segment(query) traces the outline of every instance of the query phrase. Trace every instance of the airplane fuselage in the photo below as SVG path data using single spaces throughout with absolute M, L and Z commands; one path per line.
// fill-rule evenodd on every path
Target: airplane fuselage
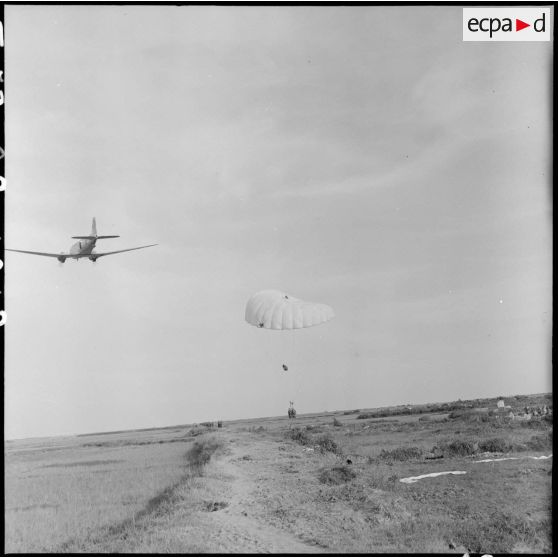
M 72 255 L 91 255 L 96 244 L 96 239 L 92 239 L 90 240 L 81 240 L 73 244 L 68 252 Z

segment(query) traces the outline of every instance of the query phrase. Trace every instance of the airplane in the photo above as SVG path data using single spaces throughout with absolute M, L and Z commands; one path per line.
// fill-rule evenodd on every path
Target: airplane
M 157 245 L 154 244 L 103 253 L 93 252 L 98 239 L 118 238 L 120 235 L 97 235 L 96 221 L 93 217 L 92 224 L 91 234 L 86 236 L 73 236 L 73 238 L 80 240 L 72 245 L 68 253 L 62 252 L 58 254 L 54 253 L 39 252 L 11 249 L 5 248 L 6 251 L 16 252 L 57 258 L 60 263 L 64 263 L 68 259 L 74 259 L 78 260 L 82 258 L 87 258 L 91 261 L 94 262 L 101 257 L 124 252 L 142 249 Z

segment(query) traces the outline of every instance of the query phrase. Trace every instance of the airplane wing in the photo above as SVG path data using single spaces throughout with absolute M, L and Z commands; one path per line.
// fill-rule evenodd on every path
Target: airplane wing
M 75 255 L 62 253 L 50 253 L 30 251 L 11 249 L 5 248 L 4 251 L 9 251 L 29 254 L 49 257 L 60 258 L 58 257 L 70 258 L 74 258 L 79 257 L 79 255 Z
M 73 254 L 67 253 L 51 253 L 30 251 L 10 249 L 5 248 L 4 251 L 9 251 L 23 253 L 48 257 L 70 259 L 90 258 L 91 255 L 96 259 L 100 257 L 130 251 L 141 249 L 158 245 L 156 244 L 143 246 L 108 252 L 104 252 L 100 253 L 94 252 L 92 254 L 84 253 Z
M 149 247 L 155 246 L 158 244 L 151 244 L 153 245 L 148 245 L 137 247 L 126 249 L 108 252 L 94 252 L 93 255 L 96 258 L 129 251 L 137 250 Z

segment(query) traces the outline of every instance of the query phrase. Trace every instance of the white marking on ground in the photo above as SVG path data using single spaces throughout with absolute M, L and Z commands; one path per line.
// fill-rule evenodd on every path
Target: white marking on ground
M 400 483 L 401 482 L 408 484 L 414 483 L 424 478 L 430 478 L 439 476 L 452 474 L 457 475 L 466 474 L 466 471 L 447 471 L 445 472 L 438 472 L 421 475 L 413 477 L 409 477 L 400 479 Z M 472 463 L 480 463 L 495 462 L 507 460 L 533 459 L 538 460 L 543 460 L 552 458 L 554 456 L 551 454 L 547 456 L 533 456 L 511 457 L 495 458 L 491 458 L 475 461 Z
M 475 461 L 472 463 L 478 463 L 495 462 L 507 460 L 513 460 L 526 459 L 528 458 L 537 460 L 548 459 L 552 458 L 553 454 L 551 454 L 547 456 L 530 456 L 514 457 L 492 458 L 491 458 Z
M 411 477 L 400 479 L 400 483 L 401 482 L 409 484 L 414 483 L 421 479 L 431 477 L 435 477 L 443 475 L 450 475 L 448 474 L 459 475 L 466 474 L 466 471 L 447 471 L 445 472 L 438 472 L 432 473 Z

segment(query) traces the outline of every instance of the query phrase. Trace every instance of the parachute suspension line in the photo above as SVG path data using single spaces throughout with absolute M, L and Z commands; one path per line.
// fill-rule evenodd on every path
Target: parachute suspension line
M 289 344 L 289 337 L 291 337 L 292 331 L 286 330 L 278 333 L 278 337 L 281 337 L 278 340 L 278 346 L 280 346 L 281 353 L 280 356 L 280 361 L 276 364 L 280 364 L 281 370 L 287 373 L 292 371 L 293 367 L 292 356 L 292 351 Z
M 300 381 L 297 365 L 298 359 L 292 363 L 295 356 L 295 340 L 294 335 L 299 335 L 294 330 L 317 326 L 332 319 L 335 315 L 333 309 L 326 304 L 303 301 L 277 290 L 264 290 L 256 293 L 248 300 L 245 310 L 245 320 L 251 325 L 261 329 L 278 330 L 272 335 L 277 335 L 283 339 L 271 339 L 272 347 L 281 350 L 280 361 L 275 358 L 271 358 L 273 369 L 292 377 L 287 382 L 291 396 L 293 399 L 294 383 Z
M 288 340 L 289 350 L 288 350 L 290 369 L 290 377 L 288 381 L 289 385 L 289 391 L 291 398 L 298 398 L 299 393 L 297 387 L 298 387 L 299 377 L 298 356 L 295 352 L 295 336 L 298 332 L 295 330 L 291 330 L 286 332 L 288 336 Z M 294 412 L 293 418 L 296 418 L 296 412 Z
M 286 330 L 280 335 L 281 339 L 278 343 L 281 348 L 280 363 L 281 361 L 281 369 L 285 372 L 291 372 L 296 370 L 295 338 L 296 334 L 294 330 Z

